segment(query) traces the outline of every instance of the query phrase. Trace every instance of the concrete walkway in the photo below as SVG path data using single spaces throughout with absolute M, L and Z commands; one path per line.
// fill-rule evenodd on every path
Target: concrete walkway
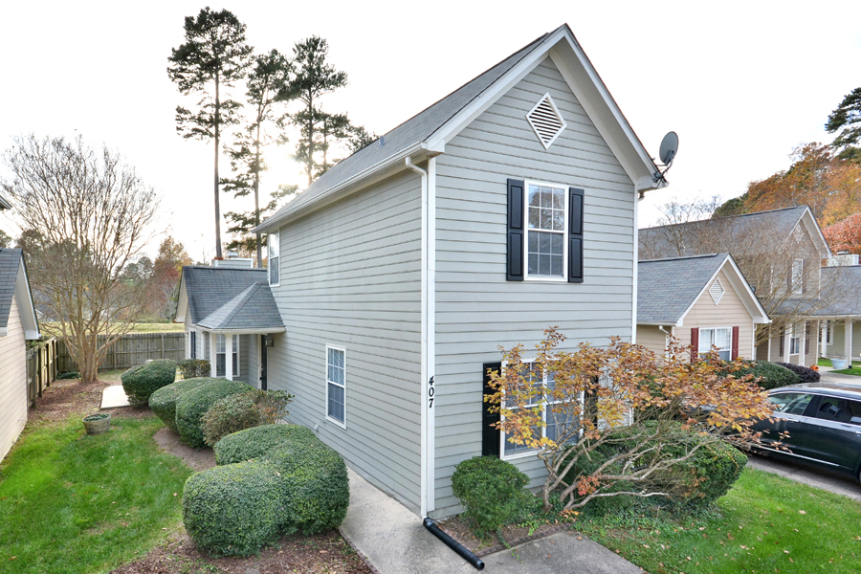
M 820 381 L 824 383 L 834 383 L 856 385 L 861 386 L 861 377 L 850 375 L 831 372 L 830 370 L 824 370 L 824 368 L 820 368 L 820 374 L 821 376 Z
M 109 409 L 113 408 L 126 407 L 130 406 L 127 395 L 126 395 L 122 385 L 112 385 L 104 389 L 100 409 Z
M 380 574 L 468 574 L 477 571 L 425 529 L 419 517 L 350 470 L 349 471 L 351 501 L 346 518 L 340 529 L 343 536 L 367 558 Z M 643 570 L 605 548 L 579 534 L 564 532 L 483 557 L 485 572 L 507 574 L 640 574 Z
M 748 466 L 755 469 L 773 473 L 797 482 L 822 489 L 827 491 L 861 501 L 861 486 L 850 477 L 816 467 L 808 466 L 764 456 L 752 454 L 749 458 Z

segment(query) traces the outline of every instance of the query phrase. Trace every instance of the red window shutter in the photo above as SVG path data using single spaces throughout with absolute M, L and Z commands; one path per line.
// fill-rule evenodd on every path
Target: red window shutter
M 698 357 L 699 335 L 699 328 L 691 328 L 691 353 L 690 351 L 691 358 L 691 362 L 695 362 Z
M 739 353 L 739 334 L 740 328 L 737 326 L 733 326 L 732 329 L 731 354 L 731 360 L 737 360 Z

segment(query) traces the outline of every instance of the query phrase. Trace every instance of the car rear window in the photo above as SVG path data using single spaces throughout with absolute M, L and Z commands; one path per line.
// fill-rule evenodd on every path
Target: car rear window
M 812 398 L 812 394 L 802 393 L 781 393 L 769 396 L 769 400 L 773 403 L 775 412 L 785 413 L 798 415 L 802 415 L 806 409 Z
M 839 398 L 831 397 L 823 397 L 820 405 L 815 416 L 820 419 L 856 425 L 861 425 L 861 402 Z

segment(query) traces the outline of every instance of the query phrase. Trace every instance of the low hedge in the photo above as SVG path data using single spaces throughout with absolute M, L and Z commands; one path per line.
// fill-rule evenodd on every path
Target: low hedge
M 311 429 L 299 425 L 285 424 L 271 424 L 247 429 L 226 436 L 214 446 L 216 461 L 218 465 L 226 465 L 263 457 L 286 442 L 314 441 L 318 440 Z
M 511 464 L 496 457 L 480 456 L 460 462 L 452 476 L 452 484 L 453 492 L 465 508 L 464 514 L 475 522 L 480 533 L 495 532 L 513 520 L 519 510 L 519 503 L 526 492 L 525 488 L 529 481 L 528 477 Z
M 150 396 L 149 405 L 152 411 L 173 431 L 177 433 L 176 418 L 176 403 L 178 398 L 183 394 L 191 390 L 214 381 L 225 381 L 225 379 L 215 378 L 196 378 L 194 379 L 180 380 L 159 389 Z
M 223 380 L 217 380 L 210 383 L 188 391 L 180 395 L 176 402 L 176 426 L 182 442 L 195 448 L 202 448 L 206 446 L 202 428 L 202 417 L 216 401 L 227 396 L 244 392 L 249 390 L 249 386 L 242 382 Z
M 781 362 L 775 362 L 775 364 L 786 368 L 798 375 L 802 383 L 815 383 L 820 382 L 821 377 L 819 372 L 804 366 Z
M 203 416 L 201 424 L 205 443 L 210 446 L 214 446 L 224 437 L 236 432 L 258 426 L 272 424 L 285 418 L 289 414 L 286 407 L 292 401 L 293 396 L 283 391 L 275 390 L 249 390 L 240 394 L 232 395 L 222 398 L 215 402 Z
M 342 458 L 332 449 L 323 443 L 307 428 L 290 425 L 266 425 L 229 435 L 217 443 L 215 450 L 219 466 L 193 476 L 187 483 L 184 491 L 183 514 L 186 528 L 197 544 L 214 555 L 235 554 L 247 555 L 256 552 L 277 534 L 301 533 L 311 535 L 338 527 L 345 517 L 349 503 L 349 487 L 346 466 Z
M 155 391 L 174 382 L 176 377 L 177 363 L 172 360 L 164 359 L 151 361 L 130 369 L 121 375 L 122 384 L 131 406 L 142 406 L 147 404 L 150 397 Z
M 765 390 L 786 386 L 798 384 L 801 382 L 801 378 L 794 372 L 779 364 L 762 361 L 747 361 L 748 367 L 732 374 L 737 378 L 741 377 L 748 374 L 752 374 L 761 388 Z
M 186 482 L 183 492 L 183 518 L 186 529 L 197 544 L 215 556 L 244 555 L 255 553 L 278 536 L 282 502 L 281 480 L 276 466 L 266 462 L 245 462 L 210 469 L 192 476 Z

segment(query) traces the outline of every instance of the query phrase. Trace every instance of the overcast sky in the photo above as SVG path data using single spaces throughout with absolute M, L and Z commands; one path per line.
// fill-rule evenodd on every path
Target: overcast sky
M 567 22 L 648 151 L 656 157 L 662 136 L 672 129 L 680 135 L 680 149 L 666 189 L 650 193 L 641 205 L 640 227 L 655 223 L 657 205 L 670 199 L 720 196 L 726 199 L 742 194 L 748 183 L 788 167 L 791 148 L 809 141 L 831 141 L 822 124 L 846 94 L 861 84 L 861 2 L 723 2 L 719 3 L 685 2 L 581 2 L 577 1 L 509 2 L 260 2 L 248 0 L 231 4 L 211 4 L 212 9 L 228 8 L 247 26 L 247 39 L 260 52 L 274 48 L 289 54 L 296 41 L 314 34 L 329 40 L 331 62 L 349 74 L 350 85 L 324 102 L 327 111 L 347 111 L 353 121 L 381 135 L 547 31 Z M 0 93 L 0 149 L 8 148 L 15 134 L 60 135 L 83 134 L 88 141 L 116 148 L 163 197 L 161 227 L 184 243 L 194 259 L 209 259 L 214 253 L 212 214 L 212 144 L 182 139 L 175 131 L 174 108 L 183 101 L 165 71 L 170 50 L 183 42 L 183 17 L 197 14 L 206 3 L 173 0 L 169 2 L 5 2 L 0 46 L 2 78 Z M 262 186 L 272 190 L 280 183 L 303 183 L 298 166 L 286 157 L 289 150 L 281 147 L 270 154 L 271 171 Z M 247 207 L 222 194 L 222 211 Z M 18 233 L 9 217 L 0 215 L 0 228 Z

